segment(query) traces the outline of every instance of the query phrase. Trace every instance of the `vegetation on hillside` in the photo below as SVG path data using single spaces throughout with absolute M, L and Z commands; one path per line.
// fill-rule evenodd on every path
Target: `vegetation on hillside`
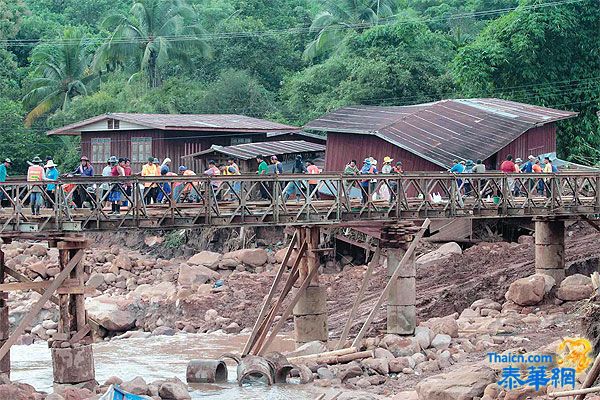
M 403 105 L 455 97 L 497 97 L 577 111 L 580 117 L 560 124 L 559 155 L 580 163 L 593 164 L 600 160 L 600 137 L 598 117 L 600 86 L 600 11 L 591 0 L 351 0 L 271 0 L 0 0 L 0 152 L 0 156 L 21 159 L 52 154 L 69 165 L 78 142 L 44 136 L 48 129 L 107 112 L 208 113 L 238 113 L 300 125 L 334 108 L 350 104 Z

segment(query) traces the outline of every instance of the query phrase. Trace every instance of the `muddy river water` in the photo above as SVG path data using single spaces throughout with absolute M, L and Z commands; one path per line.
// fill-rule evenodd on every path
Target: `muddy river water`
M 201 334 L 180 334 L 173 336 L 158 336 L 141 339 L 132 338 L 99 343 L 94 345 L 96 380 L 101 383 L 111 376 L 117 376 L 124 380 L 129 380 L 140 375 L 149 383 L 155 380 L 176 376 L 185 382 L 185 372 L 188 361 L 200 358 L 217 358 L 222 354 L 228 352 L 239 352 L 246 340 L 247 335 Z M 250 386 L 239 387 L 236 380 L 235 367 L 232 363 L 229 367 L 229 382 L 225 384 L 192 386 L 194 390 L 191 394 L 193 399 L 267 399 L 272 400 L 295 399 L 315 399 L 325 390 L 307 385 L 286 384 L 267 387 L 259 384 Z M 44 341 L 28 346 L 13 346 L 11 353 L 12 379 L 33 385 L 37 390 L 52 392 L 52 371 L 50 351 Z M 294 341 L 288 337 L 282 337 L 275 341 L 272 350 L 287 351 L 294 349 Z

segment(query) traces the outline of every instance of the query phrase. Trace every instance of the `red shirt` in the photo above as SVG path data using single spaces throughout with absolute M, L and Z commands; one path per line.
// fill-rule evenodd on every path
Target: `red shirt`
M 515 163 L 512 161 L 506 160 L 501 164 L 500 169 L 501 171 L 505 173 L 515 173 Z

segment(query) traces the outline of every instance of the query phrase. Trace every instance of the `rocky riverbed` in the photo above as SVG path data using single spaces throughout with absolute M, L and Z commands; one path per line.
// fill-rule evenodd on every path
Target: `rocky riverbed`
M 585 268 L 596 254 L 597 233 L 567 237 L 567 258 L 573 274 L 557 286 L 550 278 L 533 274 L 533 239 L 525 236 L 516 243 L 480 243 L 464 251 L 454 243 L 435 249 L 422 249 L 418 264 L 417 286 L 419 325 L 413 338 L 384 334 L 385 312 L 380 312 L 360 350 L 372 350 L 372 356 L 338 365 L 306 363 L 311 375 L 311 386 L 324 391 L 343 391 L 341 398 L 374 398 L 394 396 L 399 399 L 441 400 L 468 399 L 520 399 L 542 397 L 544 392 L 507 392 L 497 385 L 500 368 L 485 362 L 487 352 L 554 352 L 560 338 L 580 335 L 581 308 L 594 290 Z M 86 301 L 87 312 L 102 326 L 96 337 L 97 342 L 166 336 L 216 334 L 237 337 L 251 329 L 284 251 L 270 247 L 239 250 L 225 253 L 202 251 L 189 256 L 164 259 L 123 246 L 96 244 L 86 252 L 87 286 L 92 288 Z M 341 261 L 325 264 L 319 281 L 327 287 L 331 340 L 334 344 L 346 320 L 348 311 L 366 270 L 366 266 L 353 264 L 351 257 Z M 58 252 L 40 243 L 14 242 L 3 246 L 8 266 L 34 280 L 51 279 L 58 274 Z M 189 398 L 187 385 L 176 379 L 141 383 L 142 377 L 126 378 L 123 386 L 155 399 Z M 114 377 L 103 383 L 98 393 L 77 389 L 46 396 L 23 383 L 0 385 L 0 398 L 78 399 L 97 398 L 106 385 L 124 378 Z M 19 345 L 46 341 L 51 343 L 57 327 L 58 309 L 48 301 L 31 328 L 20 338 Z M 384 285 L 387 276 L 385 266 L 379 266 L 375 271 L 351 334 L 356 332 Z M 11 292 L 9 298 L 11 326 L 17 325 L 40 295 L 33 292 Z M 291 331 L 291 317 L 283 331 Z M 140 383 L 143 389 L 130 388 Z

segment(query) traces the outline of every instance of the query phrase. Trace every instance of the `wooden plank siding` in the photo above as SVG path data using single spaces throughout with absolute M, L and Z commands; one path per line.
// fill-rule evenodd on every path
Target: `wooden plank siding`
M 329 132 L 327 138 L 327 144 L 325 168 L 327 172 L 342 171 L 349 160 L 356 159 L 360 167 L 364 158 L 371 156 L 378 160 L 378 167 L 381 168 L 384 156 L 390 156 L 396 161 L 402 161 L 404 171 L 442 171 L 446 169 L 373 135 L 367 135 Z M 532 128 L 517 138 L 484 161 L 488 169 L 498 169 L 500 164 L 508 154 L 512 154 L 515 158 L 519 157 L 525 160 L 529 154 L 537 155 L 556 151 L 556 123 L 552 123 Z
M 131 130 L 87 132 L 81 132 L 81 154 L 90 157 L 97 175 L 99 175 L 105 164 L 105 160 L 94 160 L 92 154 L 92 147 L 91 143 L 93 139 L 111 139 L 111 155 L 132 158 L 132 138 L 139 137 L 152 137 L 152 156 L 159 158 L 161 162 L 166 156 L 172 159 L 172 171 L 183 163 L 182 156 L 205 150 L 214 145 L 228 146 L 232 144 L 232 138 L 247 138 L 254 142 L 284 140 L 288 137 L 284 135 L 272 138 L 267 138 L 265 133 L 207 132 L 181 131 L 165 131 L 157 129 L 145 129 L 141 130 Z M 188 168 L 198 171 L 203 167 L 200 160 L 188 161 Z M 136 163 L 131 162 L 134 173 L 140 172 L 144 162 Z
M 443 168 L 437 165 L 375 136 L 344 133 L 333 133 L 329 132 L 327 138 L 327 148 L 325 156 L 325 171 L 330 172 L 343 171 L 346 164 L 352 159 L 356 160 L 360 169 L 365 158 L 371 156 L 378 160 L 378 168 L 381 168 L 385 155 L 394 158 L 394 162 L 402 160 L 404 171 L 434 171 L 443 170 Z

